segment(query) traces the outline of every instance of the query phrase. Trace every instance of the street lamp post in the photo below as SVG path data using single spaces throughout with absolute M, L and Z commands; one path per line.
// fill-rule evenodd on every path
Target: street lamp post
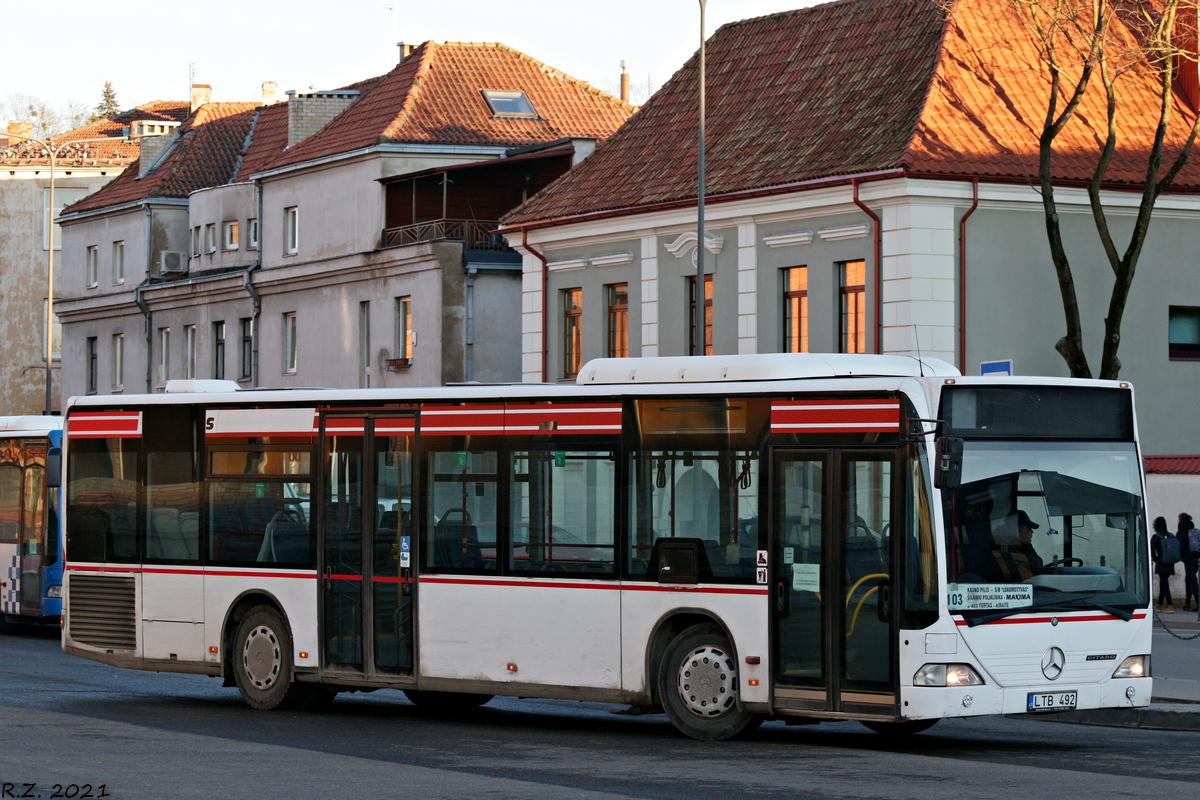
M 705 239 L 705 119 L 706 115 L 705 102 L 705 60 L 706 54 L 705 31 L 705 20 L 706 0 L 699 0 L 700 12 L 699 90 L 698 155 L 698 216 L 696 249 L 697 257 L 696 261 L 697 273 L 695 289 L 695 355 L 705 355 L 705 270 L 704 261 Z
M 44 357 L 45 361 L 45 415 L 49 416 L 52 412 L 52 348 L 54 275 L 54 251 L 55 187 L 57 154 L 64 148 L 77 144 L 100 142 L 124 142 L 129 141 L 128 137 L 99 137 L 69 140 L 55 147 L 51 141 L 11 132 L 6 135 L 35 143 L 46 149 L 49 159 L 49 205 L 47 275 L 47 292 Z

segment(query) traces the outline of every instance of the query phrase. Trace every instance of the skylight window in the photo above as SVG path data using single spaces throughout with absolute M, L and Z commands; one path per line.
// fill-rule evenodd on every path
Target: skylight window
M 485 89 L 481 91 L 492 110 L 495 117 L 504 118 L 537 118 L 538 114 L 533 108 L 524 91 L 498 90 L 489 90 Z

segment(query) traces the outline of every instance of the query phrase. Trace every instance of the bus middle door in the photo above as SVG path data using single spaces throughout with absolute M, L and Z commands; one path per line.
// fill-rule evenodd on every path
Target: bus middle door
M 320 535 L 322 673 L 331 676 L 412 676 L 415 644 L 410 511 L 415 422 L 414 414 L 355 413 L 348 415 L 326 413 L 321 418 L 322 476 L 318 524 Z
M 892 718 L 896 701 L 891 613 L 891 543 L 896 495 L 895 452 L 843 449 L 774 449 L 772 461 L 773 496 L 771 514 L 773 652 L 773 706 L 778 710 L 810 711 L 861 717 Z

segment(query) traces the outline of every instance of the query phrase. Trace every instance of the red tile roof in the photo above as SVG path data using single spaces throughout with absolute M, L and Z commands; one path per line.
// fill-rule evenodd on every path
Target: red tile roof
M 1045 69 L 1009 0 L 956 0 L 949 16 L 932 0 L 841 0 L 813 7 L 724 25 L 710 38 L 707 50 L 707 192 L 712 195 L 770 189 L 796 182 L 882 171 L 903 171 L 909 174 L 1029 181 L 1036 173 L 1038 138 L 1047 95 Z M 582 214 L 601 214 L 659 203 L 695 203 L 698 56 L 694 56 L 634 117 L 589 159 L 511 214 L 504 223 L 512 225 Z M 1103 86 L 1094 79 L 1079 114 L 1056 143 L 1055 178 L 1060 181 L 1086 181 L 1103 135 Z M 1154 81 L 1147 65 L 1126 72 L 1118 84 L 1123 142 L 1148 140 L 1154 117 Z M 1111 183 L 1137 185 L 1145 171 L 1143 155 L 1127 145 L 1119 150 L 1108 176 Z M 1177 147 L 1196 113 L 1177 103 L 1169 147 Z M 1176 182 L 1181 189 L 1200 189 L 1200 160 L 1197 156 Z
M 233 178 L 255 114 L 255 105 L 247 103 L 208 103 L 198 109 L 176 130 L 177 144 L 161 165 L 154 171 L 140 178 L 136 167 L 128 169 L 101 190 L 67 208 L 63 213 L 73 213 L 157 197 L 185 197 L 199 189 L 228 183 Z
M 1147 474 L 1177 474 L 1200 475 L 1200 455 L 1191 456 L 1144 456 L 1146 470 Z
M 186 101 L 152 101 L 108 119 L 101 119 L 52 138 L 52 144 L 60 145 L 73 141 L 103 137 L 118 139 L 138 122 L 152 121 L 181 123 L 190 114 L 190 103 Z M 56 160 L 56 164 L 64 166 L 127 165 L 138 158 L 139 147 L 135 142 L 83 142 L 65 149 Z M 0 147 L 0 163 L 15 165 L 49 164 L 45 147 L 31 142 L 19 142 L 14 138 L 7 147 Z
M 359 89 L 362 96 L 315 135 L 297 144 L 269 165 L 274 168 L 390 142 L 495 145 L 511 147 L 550 142 L 567 137 L 608 137 L 636 110 L 633 106 L 500 43 L 422 43 L 407 59 L 386 75 L 347 88 Z M 538 115 L 536 119 L 495 118 L 482 94 L 482 89 L 524 90 Z

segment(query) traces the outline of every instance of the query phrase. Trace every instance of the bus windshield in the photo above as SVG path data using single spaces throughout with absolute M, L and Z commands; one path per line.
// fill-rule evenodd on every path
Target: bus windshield
M 1143 506 L 1136 448 L 1131 442 L 1038 442 L 1009 440 L 965 442 L 961 487 L 944 492 L 949 609 L 968 618 L 995 618 L 998 611 L 1013 613 L 1035 609 L 1130 609 L 1147 605 L 1148 589 Z

